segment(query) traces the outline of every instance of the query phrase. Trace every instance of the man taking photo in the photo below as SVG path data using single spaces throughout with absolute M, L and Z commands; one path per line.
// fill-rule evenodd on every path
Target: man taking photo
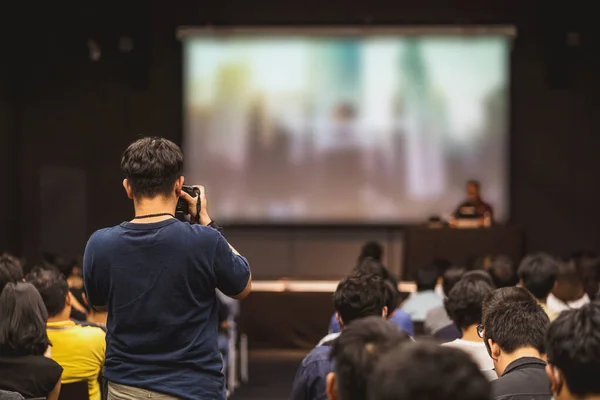
M 85 250 L 83 268 L 85 286 L 90 305 L 108 311 L 106 356 L 104 376 L 108 381 L 108 400 L 118 400 L 153 397 L 159 399 L 225 399 L 225 383 L 222 371 L 222 361 L 218 347 L 218 314 L 215 288 L 237 300 L 245 297 L 251 292 L 251 276 L 248 263 L 223 237 L 208 214 L 205 189 L 199 186 L 200 196 L 193 198 L 181 190 L 185 179 L 182 175 L 183 156 L 179 146 L 164 138 L 143 138 L 130 145 L 122 156 L 121 167 L 125 177 L 123 184 L 128 197 L 134 201 L 135 216 L 131 221 L 97 231 L 90 237 Z M 179 197 L 186 200 L 192 221 L 200 221 L 196 224 L 181 223 L 174 215 Z M 200 201 L 199 218 L 196 201 Z

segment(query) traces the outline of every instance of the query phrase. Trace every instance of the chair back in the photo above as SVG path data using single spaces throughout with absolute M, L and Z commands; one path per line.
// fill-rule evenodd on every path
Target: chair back
M 61 389 L 59 396 L 59 400 L 89 400 L 88 384 L 86 380 L 76 382 L 67 384 L 62 384 Z

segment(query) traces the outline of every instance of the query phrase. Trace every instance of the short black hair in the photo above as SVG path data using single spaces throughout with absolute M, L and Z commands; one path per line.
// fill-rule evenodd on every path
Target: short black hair
M 397 308 L 399 296 L 398 283 L 394 277 L 382 263 L 369 257 L 360 262 L 356 267 L 354 271 L 360 271 L 361 273 L 374 274 L 378 276 L 386 282 L 386 289 L 393 288 L 396 293 L 387 292 L 386 290 L 387 299 L 385 304 L 388 306 L 388 312 L 390 313 Z M 390 308 L 391 304 L 395 304 L 393 308 Z
M 136 198 L 145 197 L 151 198 L 160 195 L 168 196 L 174 192 L 173 185 L 180 176 L 183 166 L 183 154 L 180 148 L 174 143 L 166 139 L 158 137 L 145 137 L 131 144 L 124 152 L 121 161 L 121 168 L 129 182 L 133 194 Z
M 371 258 L 381 263 L 383 254 L 383 247 L 377 242 L 373 241 L 369 241 L 364 243 L 361 250 L 358 260 L 359 263 L 367 258 Z
M 473 270 L 466 272 L 461 279 L 479 280 L 484 282 L 491 286 L 495 289 L 496 288 L 493 280 L 491 276 L 487 271 L 483 270 Z
M 23 282 L 14 283 L 9 281 L 0 295 L 0 309 L 2 313 L 0 320 L 0 356 L 7 357 L 15 357 L 31 355 L 44 355 L 50 343 L 46 331 L 46 326 L 48 315 L 40 295 L 33 285 Z
M 479 181 L 474 179 L 472 179 L 467 181 L 466 186 L 474 186 L 478 188 L 479 190 L 481 187 L 481 185 Z
M 523 286 L 537 299 L 542 300 L 548 296 L 555 284 L 558 273 L 558 261 L 551 256 L 545 253 L 534 253 L 526 256 L 521 262 L 518 268 L 518 277 L 523 282 Z
M 63 276 L 58 269 L 52 268 L 48 269 L 38 268 L 33 269 L 26 277 L 26 281 L 34 285 L 40 294 L 50 317 L 58 316 L 66 307 L 66 299 L 69 292 L 69 288 L 67 283 Z
M 545 348 L 544 344 L 545 334 L 550 322 L 548 316 L 535 299 L 526 289 L 518 287 L 507 287 L 494 290 L 484 299 L 482 310 L 482 323 L 484 330 L 486 343 L 490 338 L 497 343 L 504 352 L 511 353 L 523 347 L 532 347 L 545 354 Z
M 334 303 L 334 307 L 344 325 L 349 325 L 352 321 L 369 316 L 377 316 L 382 317 L 382 313 L 386 300 L 386 294 L 385 281 L 375 274 L 371 274 L 355 271 L 348 276 L 339 283 L 333 297 Z
M 577 397 L 581 397 L 600 394 L 600 381 L 594 378 L 600 376 L 600 304 L 590 303 L 579 309 L 568 310 L 561 313 L 548 329 L 546 337 L 546 345 L 548 362 L 556 367 L 563 373 L 570 392 Z
M 500 255 L 498 256 L 491 256 L 488 260 L 489 264 L 488 271 L 490 274 L 496 288 L 514 286 L 518 283 L 518 279 L 513 261 L 507 256 Z
M 473 325 L 481 323 L 482 319 L 482 304 L 487 295 L 493 291 L 493 287 L 484 281 L 479 279 L 463 279 L 458 282 L 450 292 L 444 302 L 445 308 L 449 317 L 460 330 L 465 329 Z
M 7 254 L 2 254 L 0 257 L 0 293 L 3 289 L 9 282 L 15 283 L 23 280 L 23 270 L 21 264 L 18 259 L 14 257 Z
M 380 357 L 379 362 L 370 377 L 368 389 L 368 400 L 387 400 L 408 399 L 431 400 L 491 400 L 491 387 L 490 383 L 480 370 L 478 366 L 467 353 L 462 350 L 427 341 L 413 343 L 406 342 Z
M 442 278 L 442 287 L 445 295 L 448 296 L 448 295 L 456 283 L 458 283 L 466 271 L 465 268 L 454 266 L 449 268 L 443 273 Z
M 408 335 L 391 322 L 377 317 L 367 317 L 355 322 L 341 332 L 340 336 L 334 342 L 331 350 L 330 357 L 334 362 L 334 371 L 336 375 L 336 389 L 340 400 L 361 400 L 366 399 L 368 379 L 380 356 L 391 350 L 401 343 L 410 340 Z
M 417 269 L 416 274 L 416 279 L 417 291 L 434 290 L 439 276 L 439 268 L 434 264 L 430 264 Z

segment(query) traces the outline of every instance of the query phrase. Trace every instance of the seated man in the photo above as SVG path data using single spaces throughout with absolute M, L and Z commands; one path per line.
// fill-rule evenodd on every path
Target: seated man
M 462 338 L 443 344 L 460 349 L 468 353 L 479 366 L 480 370 L 490 379 L 496 378 L 493 371 L 494 365 L 488 353 L 485 345 L 478 333 L 478 327 L 481 323 L 482 317 L 482 305 L 484 300 L 494 289 L 487 283 L 480 279 L 471 279 L 468 277 L 464 277 L 453 287 L 444 303 L 449 316 L 454 323 L 462 331 Z
M 499 256 L 494 256 L 488 257 L 486 268 L 492 279 L 494 286 L 497 288 L 509 287 L 514 286 L 518 283 L 518 279 L 515 266 L 512 260 L 506 256 L 501 255 Z
M 492 382 L 494 398 L 498 400 L 514 400 L 518 399 L 539 400 L 551 400 L 550 382 L 545 372 L 546 364 L 544 360 L 544 337 L 549 324 L 549 318 L 533 297 L 526 289 L 518 287 L 508 287 L 496 290 L 488 295 L 484 301 L 482 309 L 483 321 L 479 331 L 484 339 L 499 379 Z
M 542 253 L 527 255 L 521 262 L 518 268 L 518 276 L 520 280 L 520 285 L 529 291 L 533 295 L 552 321 L 556 318 L 557 314 L 549 309 L 546 304 L 547 298 L 550 293 L 555 286 L 558 272 L 558 262 L 548 254 Z
M 7 254 L 0 254 L 0 294 L 8 282 L 9 283 L 15 283 L 23 280 L 23 270 L 21 264 L 18 259 Z
M 367 400 L 489 400 L 491 393 L 490 384 L 480 371 L 478 367 L 467 354 L 457 349 L 428 342 L 406 343 L 401 345 L 381 356 L 378 363 L 369 379 Z
M 367 383 L 370 373 L 377 363 L 380 356 L 388 352 L 401 343 L 409 340 L 409 336 L 393 324 L 378 317 L 367 317 L 353 323 L 341 333 L 340 337 L 334 342 L 330 356 L 334 363 L 334 371 L 327 376 L 327 396 L 329 400 L 343 400 L 366 399 L 367 393 Z
M 579 308 L 591 301 L 585 290 L 585 286 L 578 269 L 577 260 L 573 259 L 566 262 L 558 263 L 558 272 L 556 284 L 547 298 L 547 307 L 556 314 L 566 310 Z
M 443 299 L 434 292 L 438 277 L 438 267 L 432 264 L 417 269 L 416 274 L 416 278 L 417 292 L 411 293 L 401 306 L 401 310 L 409 314 L 413 322 L 423 322 L 428 312 L 432 309 L 443 305 Z
M 435 335 L 439 330 L 452 324 L 452 321 L 449 317 L 443 304 L 430 310 L 427 314 L 424 323 L 425 332 L 430 335 Z M 442 286 L 444 297 L 447 297 L 449 293 L 454 286 L 461 278 L 465 272 L 465 268 L 459 267 L 450 267 L 442 274 Z
M 35 286 L 40 293 L 48 312 L 47 334 L 52 344 L 52 359 L 62 366 L 63 370 L 61 382 L 67 384 L 87 379 L 90 400 L 100 400 L 100 388 L 98 379 L 103 367 L 106 346 L 105 341 L 105 334 L 102 329 L 92 326 L 81 326 L 69 319 L 71 311 L 71 300 L 68 285 L 60 272 L 54 269 L 47 270 L 39 268 L 34 270 L 27 276 L 27 280 Z
M 387 317 L 385 286 L 384 281 L 377 275 L 355 271 L 339 283 L 334 295 L 334 307 L 342 330 L 356 320 L 370 316 Z M 332 344 L 339 334 L 329 335 L 328 339 L 323 341 L 308 354 L 303 360 L 294 379 L 290 400 L 326 400 L 326 377 L 332 370 L 333 365 L 329 357 Z
M 548 364 L 546 371 L 551 382 L 551 387 L 555 400 L 590 400 L 600 398 L 600 342 L 598 334 L 600 330 L 600 305 L 592 303 L 575 310 L 565 311 L 551 324 L 546 336 L 546 347 L 548 358 Z

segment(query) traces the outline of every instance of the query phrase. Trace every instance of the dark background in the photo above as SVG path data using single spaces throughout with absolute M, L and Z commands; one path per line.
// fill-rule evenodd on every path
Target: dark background
M 177 25 L 293 25 L 514 24 L 518 30 L 512 54 L 510 187 L 512 223 L 524 229 L 528 249 L 549 251 L 561 255 L 577 249 L 600 249 L 600 185 L 596 185 L 600 169 L 598 121 L 600 117 L 600 29 L 594 19 L 593 2 L 503 1 L 480 0 L 456 1 L 427 0 L 398 2 L 223 0 L 217 2 L 195 1 L 66 1 L 59 4 L 21 2 L 3 6 L 0 18 L 0 179 L 3 193 L 0 197 L 0 248 L 33 258 L 43 250 L 82 253 L 87 236 L 95 230 L 131 218 L 133 207 L 121 188 L 120 155 L 126 145 L 141 135 L 159 135 L 182 143 L 182 47 L 176 36 Z M 400 267 L 401 229 L 371 227 L 269 228 L 230 228 L 228 238 L 250 256 L 256 277 L 266 278 L 283 276 L 336 277 L 351 263 L 361 242 L 368 237 L 384 241 L 388 251 L 388 263 L 396 270 Z M 96 63 L 90 61 L 86 42 L 91 38 L 102 45 L 102 58 Z M 135 50 L 126 54 L 117 50 L 119 36 L 132 36 Z M 569 32 L 579 33 L 579 46 L 569 46 Z M 283 266 L 293 257 L 292 269 Z

